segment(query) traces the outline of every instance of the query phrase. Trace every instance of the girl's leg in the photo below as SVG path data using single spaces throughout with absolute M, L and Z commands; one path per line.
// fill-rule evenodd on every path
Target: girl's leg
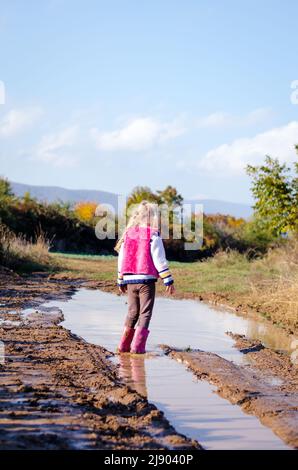
M 125 322 L 125 326 L 129 327 L 130 328 L 134 328 L 139 318 L 140 310 L 140 302 L 138 288 L 138 284 L 127 284 L 128 304 L 128 314 L 127 314 Z
M 125 325 L 122 336 L 120 342 L 118 346 L 118 352 L 130 352 L 131 343 L 133 339 L 135 332 L 134 326 L 138 320 L 140 307 L 137 289 L 136 289 L 134 284 L 127 284 L 128 302 L 128 313 L 125 321 Z
M 151 282 L 153 283 L 144 284 L 140 286 L 139 292 L 140 310 L 138 327 L 148 329 L 149 325 L 152 315 L 154 305 L 155 297 L 155 282 Z
M 142 284 L 139 289 L 140 306 L 140 310 L 139 321 L 133 340 L 130 351 L 134 353 L 142 354 L 145 353 L 146 343 L 149 333 L 148 327 L 151 319 L 154 304 L 155 296 L 155 283 L 148 284 Z

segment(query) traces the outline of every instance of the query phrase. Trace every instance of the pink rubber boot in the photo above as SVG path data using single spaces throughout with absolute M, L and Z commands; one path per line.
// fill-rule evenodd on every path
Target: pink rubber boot
M 130 351 L 130 348 L 132 340 L 134 336 L 135 330 L 134 328 L 126 327 L 125 327 L 117 350 L 119 353 L 128 352 Z
M 131 347 L 130 349 L 131 353 L 143 354 L 146 352 L 145 349 L 147 339 L 149 334 L 149 330 L 145 328 L 137 327 L 136 330 Z

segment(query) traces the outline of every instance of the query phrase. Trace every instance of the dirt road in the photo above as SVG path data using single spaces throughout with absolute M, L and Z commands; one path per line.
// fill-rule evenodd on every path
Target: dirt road
M 188 351 L 182 351 L 165 345 L 161 345 L 164 352 L 176 360 L 185 364 L 199 379 L 206 380 L 217 387 L 217 393 L 232 403 L 242 407 L 244 411 L 258 417 L 262 423 L 269 427 L 285 442 L 294 448 L 298 448 L 298 369 L 291 362 L 288 356 L 263 347 L 260 343 L 253 342 L 241 336 L 236 336 L 236 346 L 248 356 L 249 362 L 245 365 L 237 365 L 213 353 L 196 350 Z
M 114 285 L 100 285 L 82 280 L 75 280 L 38 274 L 24 278 L 4 270 L 0 276 L 0 339 L 5 345 L 5 363 L 0 366 L 0 449 L 200 449 L 200 444 L 177 433 L 160 411 L 148 402 L 144 396 L 129 388 L 118 378 L 117 369 L 109 359 L 114 354 L 101 347 L 87 343 L 61 326 L 63 316 L 62 311 L 35 313 L 35 309 L 48 300 L 68 300 L 79 287 L 114 289 Z M 237 365 L 214 354 L 201 351 L 179 351 L 174 347 L 164 346 L 165 353 L 182 362 L 198 377 L 216 385 L 218 393 L 247 412 L 255 415 L 287 443 L 298 448 L 297 416 L 298 410 L 298 371 L 287 355 L 266 348 L 260 343 L 234 334 L 235 345 L 248 359 L 247 365 Z M 26 316 L 22 313 L 24 308 L 31 308 Z
M 108 359 L 111 354 L 103 348 L 88 344 L 57 324 L 61 317 L 36 315 L 32 314 L 24 320 L 20 315 L 20 310 L 25 307 L 35 307 L 46 300 L 69 298 L 79 283 L 51 280 L 39 275 L 25 279 L 5 273 L 0 278 L 0 320 L 4 320 L 0 328 L 0 339 L 5 344 L 5 363 L 0 366 L 0 449 L 196 449 L 200 449 L 199 444 L 177 433 L 158 409 L 137 393 L 131 390 L 118 379 L 116 369 Z

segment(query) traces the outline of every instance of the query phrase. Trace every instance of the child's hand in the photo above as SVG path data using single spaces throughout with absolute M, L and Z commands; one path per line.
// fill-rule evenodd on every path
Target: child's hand
M 170 295 L 173 295 L 175 293 L 175 289 L 174 284 L 169 284 L 171 285 L 166 286 L 166 293 Z
M 126 293 L 127 289 L 127 285 L 125 283 L 124 285 L 120 285 L 119 288 L 120 293 L 124 293 L 122 294 Z

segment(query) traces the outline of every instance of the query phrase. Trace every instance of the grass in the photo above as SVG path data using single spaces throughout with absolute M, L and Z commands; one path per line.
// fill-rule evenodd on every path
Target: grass
M 213 292 L 224 293 L 230 292 L 241 293 L 246 292 L 247 288 L 245 283 L 250 269 L 250 265 L 248 259 L 244 256 L 236 252 L 219 252 L 214 257 L 202 262 L 186 263 L 171 263 L 171 267 L 174 275 L 177 289 L 187 293 L 191 293 L 204 294 Z
M 51 256 L 58 267 L 61 274 L 74 278 L 86 278 L 92 280 L 108 281 L 115 282 L 115 277 L 117 270 L 117 258 L 113 256 L 91 255 L 75 255 L 55 253 L 50 253 Z
M 0 264 L 19 273 L 29 273 L 33 271 L 52 271 L 58 268 L 57 267 L 53 259 L 49 253 L 50 243 L 42 233 L 38 234 L 35 241 L 33 242 L 27 240 L 22 236 L 17 236 L 8 230 L 6 226 L 0 225 Z
M 116 258 L 115 256 L 111 255 L 98 255 L 84 254 L 70 253 L 52 252 L 50 253 L 59 257 L 59 258 L 63 258 L 89 260 L 115 260 Z
M 298 330 L 298 240 L 294 240 L 281 248 L 277 248 L 268 252 L 265 257 L 255 262 L 252 266 L 250 280 L 249 300 L 251 304 L 266 316 L 276 323 L 294 330 Z
M 220 253 L 210 260 L 203 262 L 186 263 L 182 262 L 170 262 L 170 266 L 175 278 L 177 290 L 186 293 L 207 293 L 216 291 L 221 292 L 228 292 L 232 290 L 236 292 L 241 292 L 245 291 L 244 282 L 249 271 L 249 261 L 243 256 L 235 252 L 229 254 Z M 72 277 L 87 277 L 93 280 L 104 280 L 115 282 L 117 269 L 117 257 L 111 256 L 68 255 L 57 253 L 51 254 L 60 267 L 61 270 Z

